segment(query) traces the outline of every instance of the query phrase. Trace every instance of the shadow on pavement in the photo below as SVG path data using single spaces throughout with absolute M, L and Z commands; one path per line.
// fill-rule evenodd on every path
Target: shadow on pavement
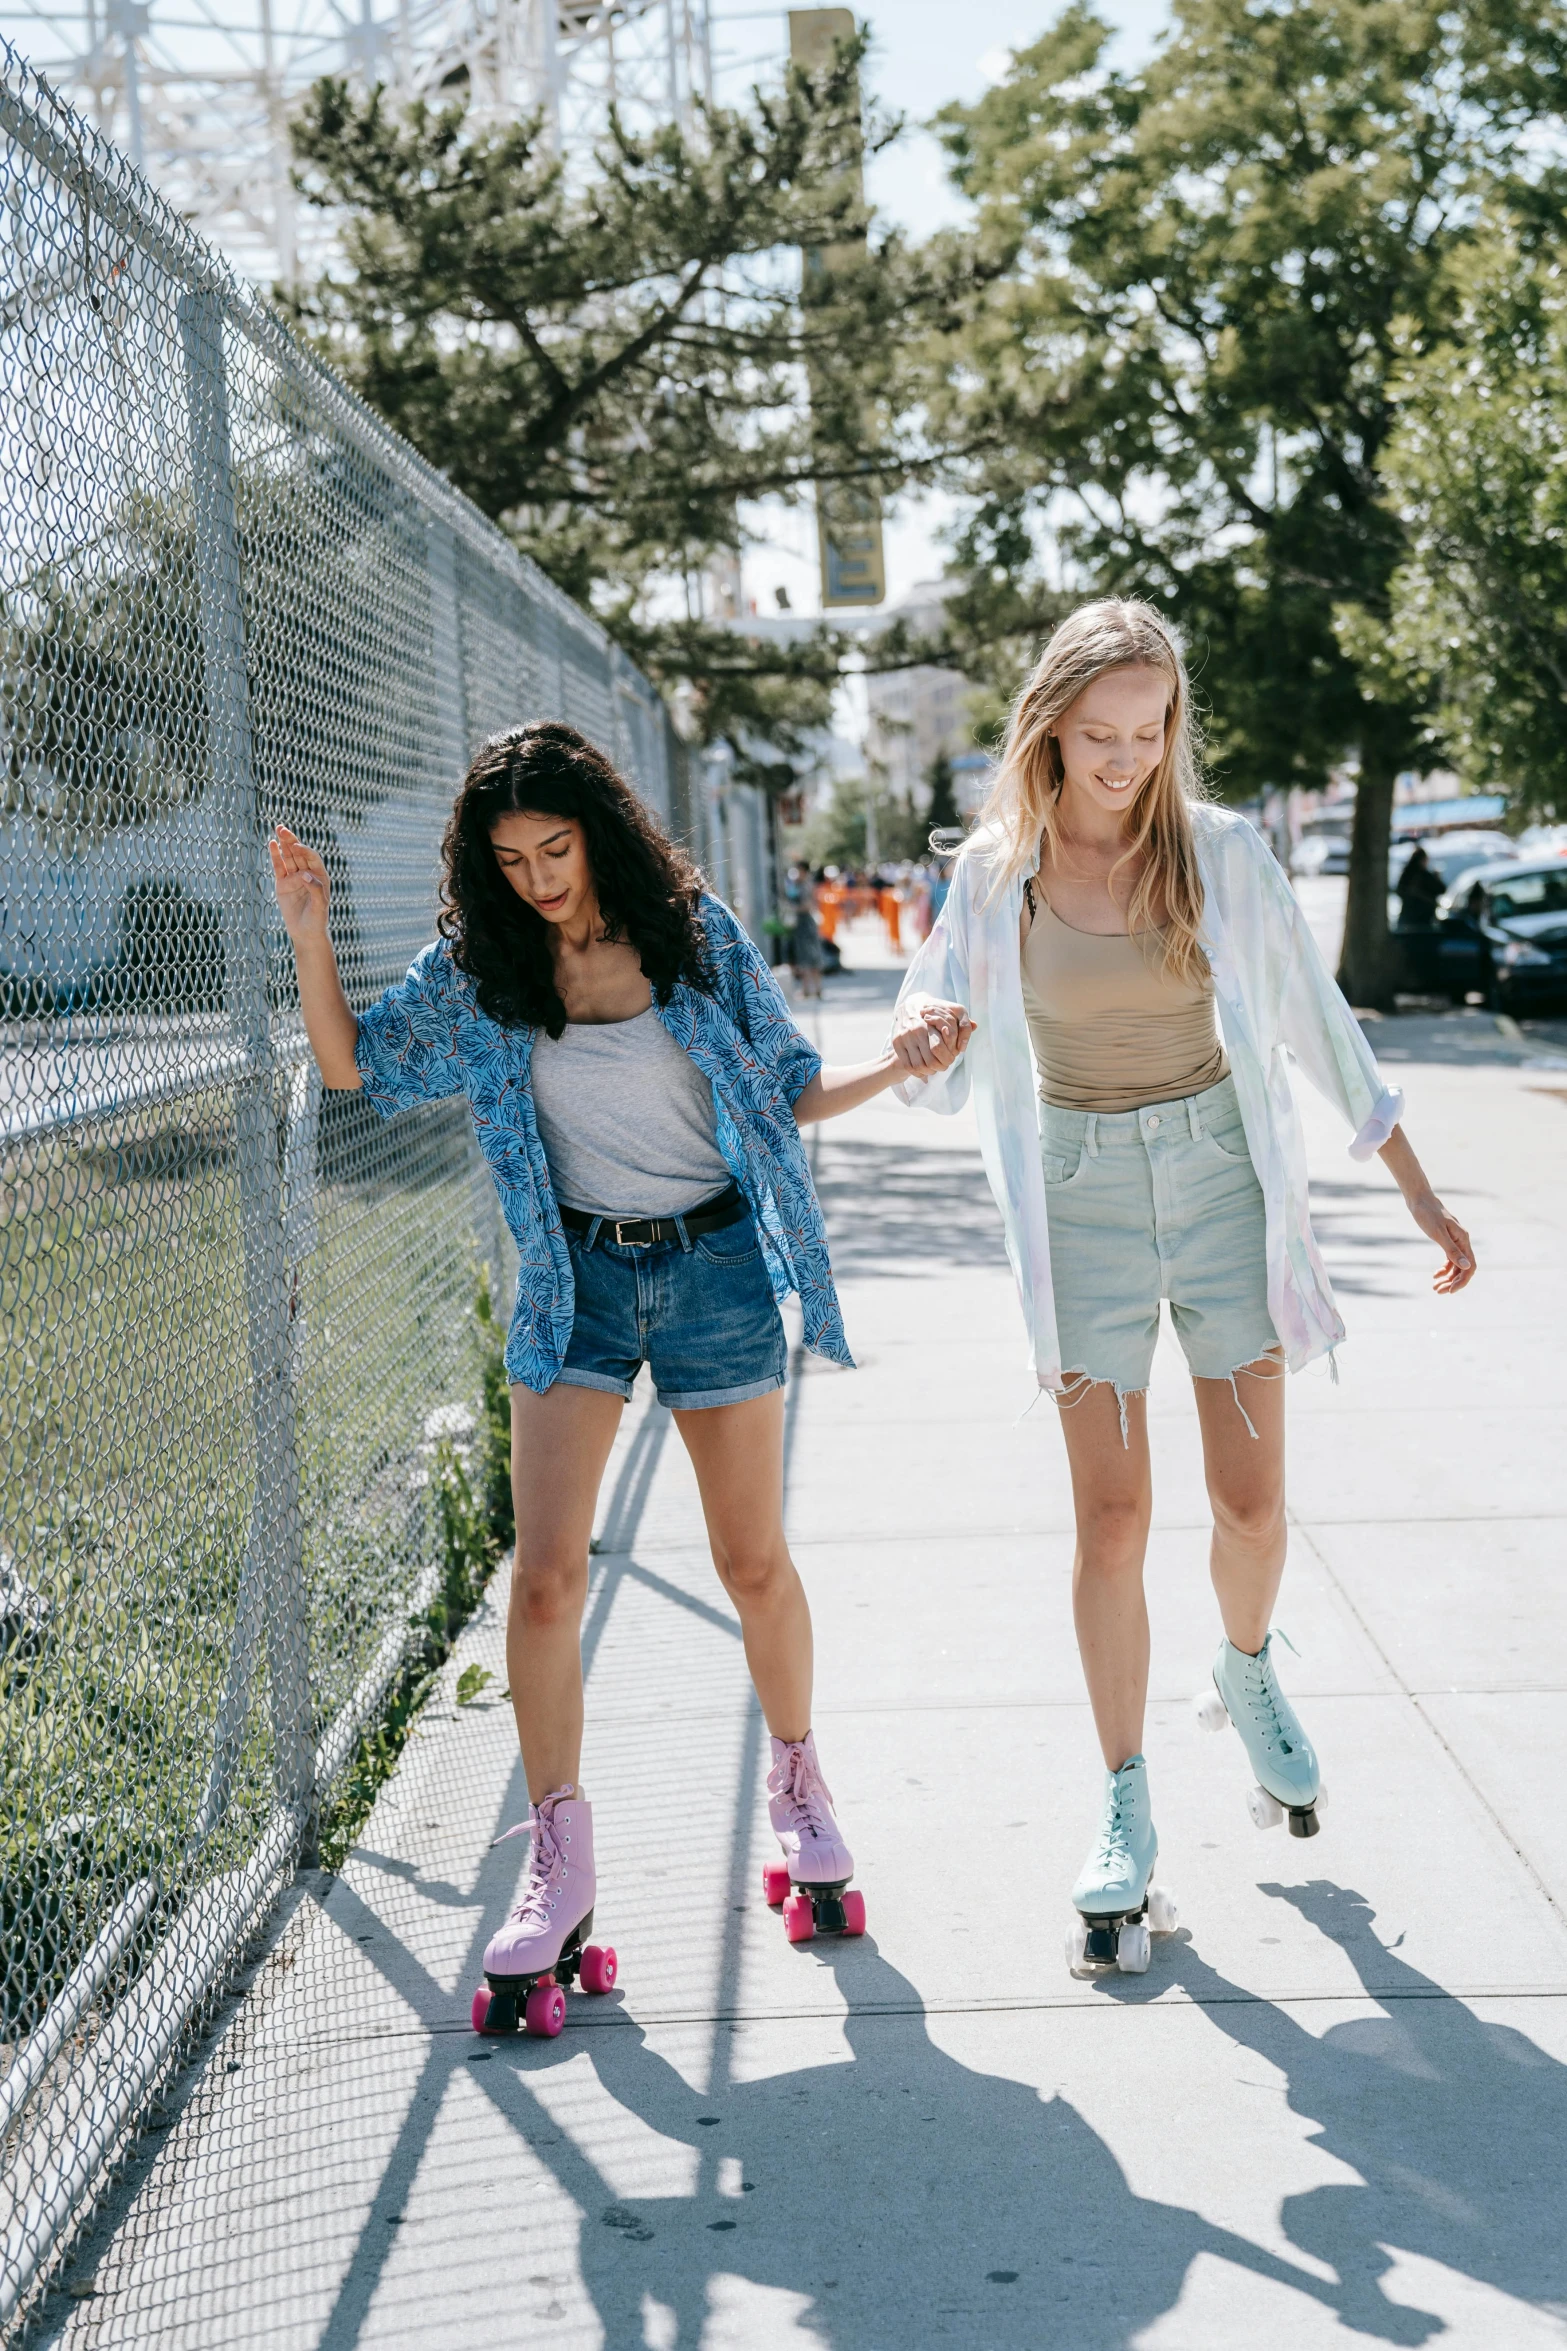
M 801 1951 L 800 1968 L 829 1972 L 847 2008 L 841 2027 L 850 2053 L 745 2080 L 735 2026 L 721 2027 L 713 2082 L 695 2090 L 622 2010 L 555 2042 L 510 2041 L 480 2053 L 466 2037 L 441 2032 L 378 2202 L 403 2201 L 422 2157 L 421 2112 L 433 2121 L 444 2080 L 465 2069 L 581 2213 L 576 2270 L 611 2351 L 692 2351 L 734 2283 L 780 2297 L 803 2342 L 904 2351 L 912 2340 L 1005 2347 L 1091 2341 L 1097 2351 L 1128 2351 L 1180 2299 L 1191 2261 L 1205 2253 L 1311 2297 L 1354 2335 L 1400 2345 L 1424 2345 L 1447 2324 L 1382 2290 L 1397 2250 L 1421 2256 L 1549 2313 L 1567 2302 L 1567 2248 L 1560 2225 L 1560 2150 L 1567 2127 L 1567 2071 L 1515 2028 L 1487 2023 L 1377 1941 L 1361 1896 L 1323 1881 L 1304 1888 L 1267 1887 L 1345 1949 L 1368 1992 L 1392 2013 L 1339 2023 L 1317 2038 L 1281 2008 L 1230 1983 L 1180 1941 L 1151 1978 L 1104 1980 L 1119 2005 L 1141 2005 L 1177 1981 L 1217 2026 L 1286 2076 L 1290 2107 L 1316 2125 L 1315 2142 L 1359 2177 L 1285 2199 L 1282 2223 L 1300 2252 L 1334 2273 L 1326 2279 L 1182 2207 L 1137 2195 L 1107 2145 L 1068 2100 L 964 2064 L 933 2044 L 916 1988 L 866 1939 Z M 607 2096 L 663 2139 L 692 2149 L 694 2185 L 674 2196 L 619 2197 L 531 2083 L 586 2056 Z M 368 2230 L 321 2345 L 346 2351 L 360 2339 L 388 2236 Z M 801 2015 L 794 2028 L 815 2049 L 835 2020 Z M 417 2000 L 406 1951 L 386 1955 L 402 1989 Z M 1165 2133 L 1170 2118 L 1149 2112 L 1148 2129 Z
M 1409 1220 L 1388 1221 L 1386 1182 L 1366 1179 L 1326 1179 L 1313 1176 L 1310 1187 L 1311 1224 L 1336 1292 L 1359 1296 L 1401 1298 L 1410 1295 L 1411 1266 L 1432 1260 L 1432 1245 Z M 1449 1187 L 1446 1195 L 1461 1217 L 1469 1207 L 1474 1195 Z
M 580 2271 L 612 2351 L 644 2344 L 650 2304 L 661 2308 L 660 2343 L 683 2350 L 702 2341 L 716 2279 L 740 2279 L 791 2298 L 805 2340 L 906 2351 L 912 2340 L 1034 2346 L 1068 2339 L 1127 2346 L 1178 2300 L 1190 2261 L 1205 2252 L 1328 2301 L 1332 2297 L 1316 2277 L 1184 2209 L 1136 2196 L 1104 2143 L 1068 2101 L 957 2062 L 930 2041 L 917 1992 L 870 1941 L 816 1947 L 800 1961 L 830 1970 L 850 2010 L 843 2024 L 853 2062 L 835 2060 L 698 2092 L 647 2046 L 639 2028 L 594 2033 L 586 2045 L 603 2088 L 665 2138 L 691 2145 L 701 2166 L 694 2195 L 616 2203 L 561 2154 L 560 2133 L 526 2091 L 532 2073 L 570 2057 L 569 2044 L 509 2044 L 486 2086 L 584 2209 Z M 738 2194 L 718 2193 L 719 2164 L 738 2162 Z
M 1420 2256 L 1553 2315 L 1567 2311 L 1567 2231 L 1563 2225 L 1561 2150 L 1567 2142 L 1567 2068 L 1512 2026 L 1487 2022 L 1376 1938 L 1371 1904 L 1352 1890 L 1321 1879 L 1304 1886 L 1264 1885 L 1346 1953 L 1368 1997 L 1386 2005 L 1388 2014 L 1336 2023 L 1318 2037 L 1287 2009 L 1246 1993 L 1225 1980 L 1186 1942 L 1171 1948 L 1165 1972 L 1208 2010 L 1212 2023 L 1285 2075 L 1290 2108 L 1316 2125 L 1312 2142 L 1359 2176 L 1356 2183 L 1325 2185 L 1285 2199 L 1281 2219 L 1292 2244 L 1336 2273 L 1336 2287 L 1314 2287 L 1351 2331 L 1386 2342 L 1418 2346 L 1446 2330 L 1445 2319 L 1388 2298 L 1382 2286 L 1397 2250 Z M 1132 1984 L 1105 1978 L 1106 1989 L 1134 2001 L 1155 1978 Z
M 1524 1066 L 1538 1051 L 1551 1054 L 1567 1053 L 1567 1020 L 1533 1020 L 1525 1025 L 1525 1047 L 1498 1029 L 1493 1014 L 1476 1008 L 1436 1013 L 1406 1012 L 1386 1016 L 1360 1015 L 1363 1030 L 1378 1061 L 1389 1065 L 1415 1063 L 1467 1066 Z
M 826 1219 L 835 1274 L 863 1274 L 882 1268 L 901 1280 L 968 1267 L 1006 1265 L 1002 1226 L 977 1150 L 919 1146 L 911 1124 L 910 1141 L 894 1145 L 830 1136 L 815 1161 L 815 1178 Z

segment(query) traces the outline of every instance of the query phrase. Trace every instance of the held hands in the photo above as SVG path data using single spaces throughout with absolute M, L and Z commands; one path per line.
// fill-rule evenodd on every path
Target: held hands
M 287 826 L 279 823 L 268 843 L 277 899 L 288 935 L 296 947 L 326 940 L 330 885 L 326 866 L 318 853 L 299 840 Z
M 901 1068 L 914 1076 L 928 1078 L 951 1067 L 961 1055 L 977 1027 L 964 1007 L 934 999 L 914 999 L 903 1009 L 893 1033 L 891 1047 Z

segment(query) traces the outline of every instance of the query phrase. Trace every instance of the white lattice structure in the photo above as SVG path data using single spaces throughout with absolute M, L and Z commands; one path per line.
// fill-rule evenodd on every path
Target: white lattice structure
M 0 0 L 0 31 L 66 98 L 137 162 L 165 198 L 248 274 L 264 283 L 306 275 L 331 241 L 331 223 L 299 204 L 291 188 L 287 122 L 304 89 L 323 73 L 342 73 L 410 95 L 468 92 L 481 119 L 506 119 L 540 106 L 568 152 L 593 143 L 612 100 L 635 127 L 688 114 L 694 98 L 710 92 L 712 70 L 707 0 L 368 0 L 48 0 Z

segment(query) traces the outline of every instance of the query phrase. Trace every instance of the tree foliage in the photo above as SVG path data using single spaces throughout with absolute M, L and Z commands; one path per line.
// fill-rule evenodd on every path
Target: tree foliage
M 293 132 L 305 196 L 340 213 L 347 271 L 316 286 L 300 315 L 363 394 L 659 678 L 693 684 L 703 733 L 788 758 L 805 727 L 825 720 L 842 650 L 829 630 L 789 644 L 747 640 L 679 594 L 714 557 L 739 552 L 743 501 L 802 500 L 820 482 L 891 488 L 928 476 L 934 455 L 907 392 L 903 354 L 912 339 L 952 323 L 973 263 L 950 243 L 925 253 L 874 227 L 858 193 L 862 153 L 895 135 L 896 124 L 862 120 L 856 43 L 814 75 L 791 67 L 781 93 L 636 135 L 616 117 L 586 172 L 563 166 L 537 115 L 498 129 L 472 126 L 461 103 L 401 110 L 330 79 L 316 85 Z M 831 269 L 802 268 L 800 255 L 831 248 Z
M 1048 616 L 1063 586 L 1149 595 L 1183 625 L 1210 708 L 1210 744 L 1222 789 L 1321 782 L 1331 762 L 1358 751 L 1361 769 L 1345 977 L 1361 1001 L 1386 995 L 1385 861 L 1392 778 L 1422 741 L 1423 689 L 1415 674 L 1357 660 L 1369 625 L 1385 628 L 1405 534 L 1379 474 L 1409 334 L 1441 334 L 1455 306 L 1455 266 L 1475 237 L 1482 204 L 1537 220 L 1560 204 L 1564 178 L 1541 128 L 1560 127 L 1567 13 L 1551 0 L 1177 0 L 1174 28 L 1140 74 L 1106 67 L 1107 24 L 1077 0 L 982 100 L 944 116 L 955 176 L 973 201 L 993 283 L 951 352 L 937 354 L 936 417 L 951 439 L 975 443 L 973 508 L 963 543 L 976 623 L 989 602 Z M 1034 550 L 1048 524 L 1062 572 L 1043 582 Z
M 1437 738 L 1468 781 L 1506 791 L 1515 805 L 1533 814 L 1559 816 L 1567 809 L 1567 280 L 1562 261 L 1524 249 L 1516 235 L 1503 233 L 1478 248 L 1461 275 L 1459 300 L 1448 336 L 1432 344 L 1411 339 L 1395 430 L 1381 458 L 1381 476 L 1405 530 L 1405 553 L 1391 581 L 1392 624 L 1366 658 L 1379 658 L 1431 707 Z

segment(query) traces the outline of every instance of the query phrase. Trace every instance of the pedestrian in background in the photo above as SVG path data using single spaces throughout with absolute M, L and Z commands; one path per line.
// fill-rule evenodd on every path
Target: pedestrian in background
M 790 938 L 789 961 L 802 996 L 810 1000 L 820 999 L 822 991 L 822 977 L 825 960 L 820 931 L 812 900 L 813 894 L 810 874 L 807 870 L 797 901 Z
M 1310 1224 L 1304 1146 L 1288 1073 L 1292 1058 L 1348 1121 L 1354 1158 L 1382 1157 L 1418 1226 L 1443 1253 L 1436 1291 L 1459 1291 L 1475 1270 L 1469 1238 L 1433 1192 L 1401 1127 L 1403 1096 L 1385 1083 L 1271 851 L 1245 818 L 1203 801 L 1187 677 L 1174 637 L 1150 606 L 1112 601 L 1083 607 L 1060 626 L 1018 700 L 980 830 L 964 846 L 944 915 L 908 973 L 898 1008 L 951 1040 L 962 1006 L 978 1021 L 974 1047 L 947 1072 L 899 1091 L 949 1113 L 973 1093 L 986 1169 L 1005 1223 L 1039 1380 L 1059 1402 L 1077 1519 L 1073 1613 L 1106 1770 L 1099 1832 L 1074 1889 L 1073 1966 L 1147 1966 L 1148 1928 L 1174 1919 L 1149 1889 L 1157 1846 L 1143 1743 L 1150 1642 L 1142 1575 L 1153 1500 L 1144 1401 L 1165 1298 L 1193 1380 L 1213 1528 L 1210 1568 L 1224 1626 L 1207 1718 L 1236 1724 L 1256 1778 L 1253 1818 L 1316 1833 L 1317 1756 L 1278 1680 L 1269 1624 L 1285 1561 L 1284 1374 L 1331 1352 L 1345 1335 Z
M 1400 874 L 1396 889 L 1400 907 L 1399 929 L 1430 929 L 1434 925 L 1436 906 L 1444 893 L 1445 885 L 1441 873 L 1432 865 L 1422 844 L 1417 842 Z

